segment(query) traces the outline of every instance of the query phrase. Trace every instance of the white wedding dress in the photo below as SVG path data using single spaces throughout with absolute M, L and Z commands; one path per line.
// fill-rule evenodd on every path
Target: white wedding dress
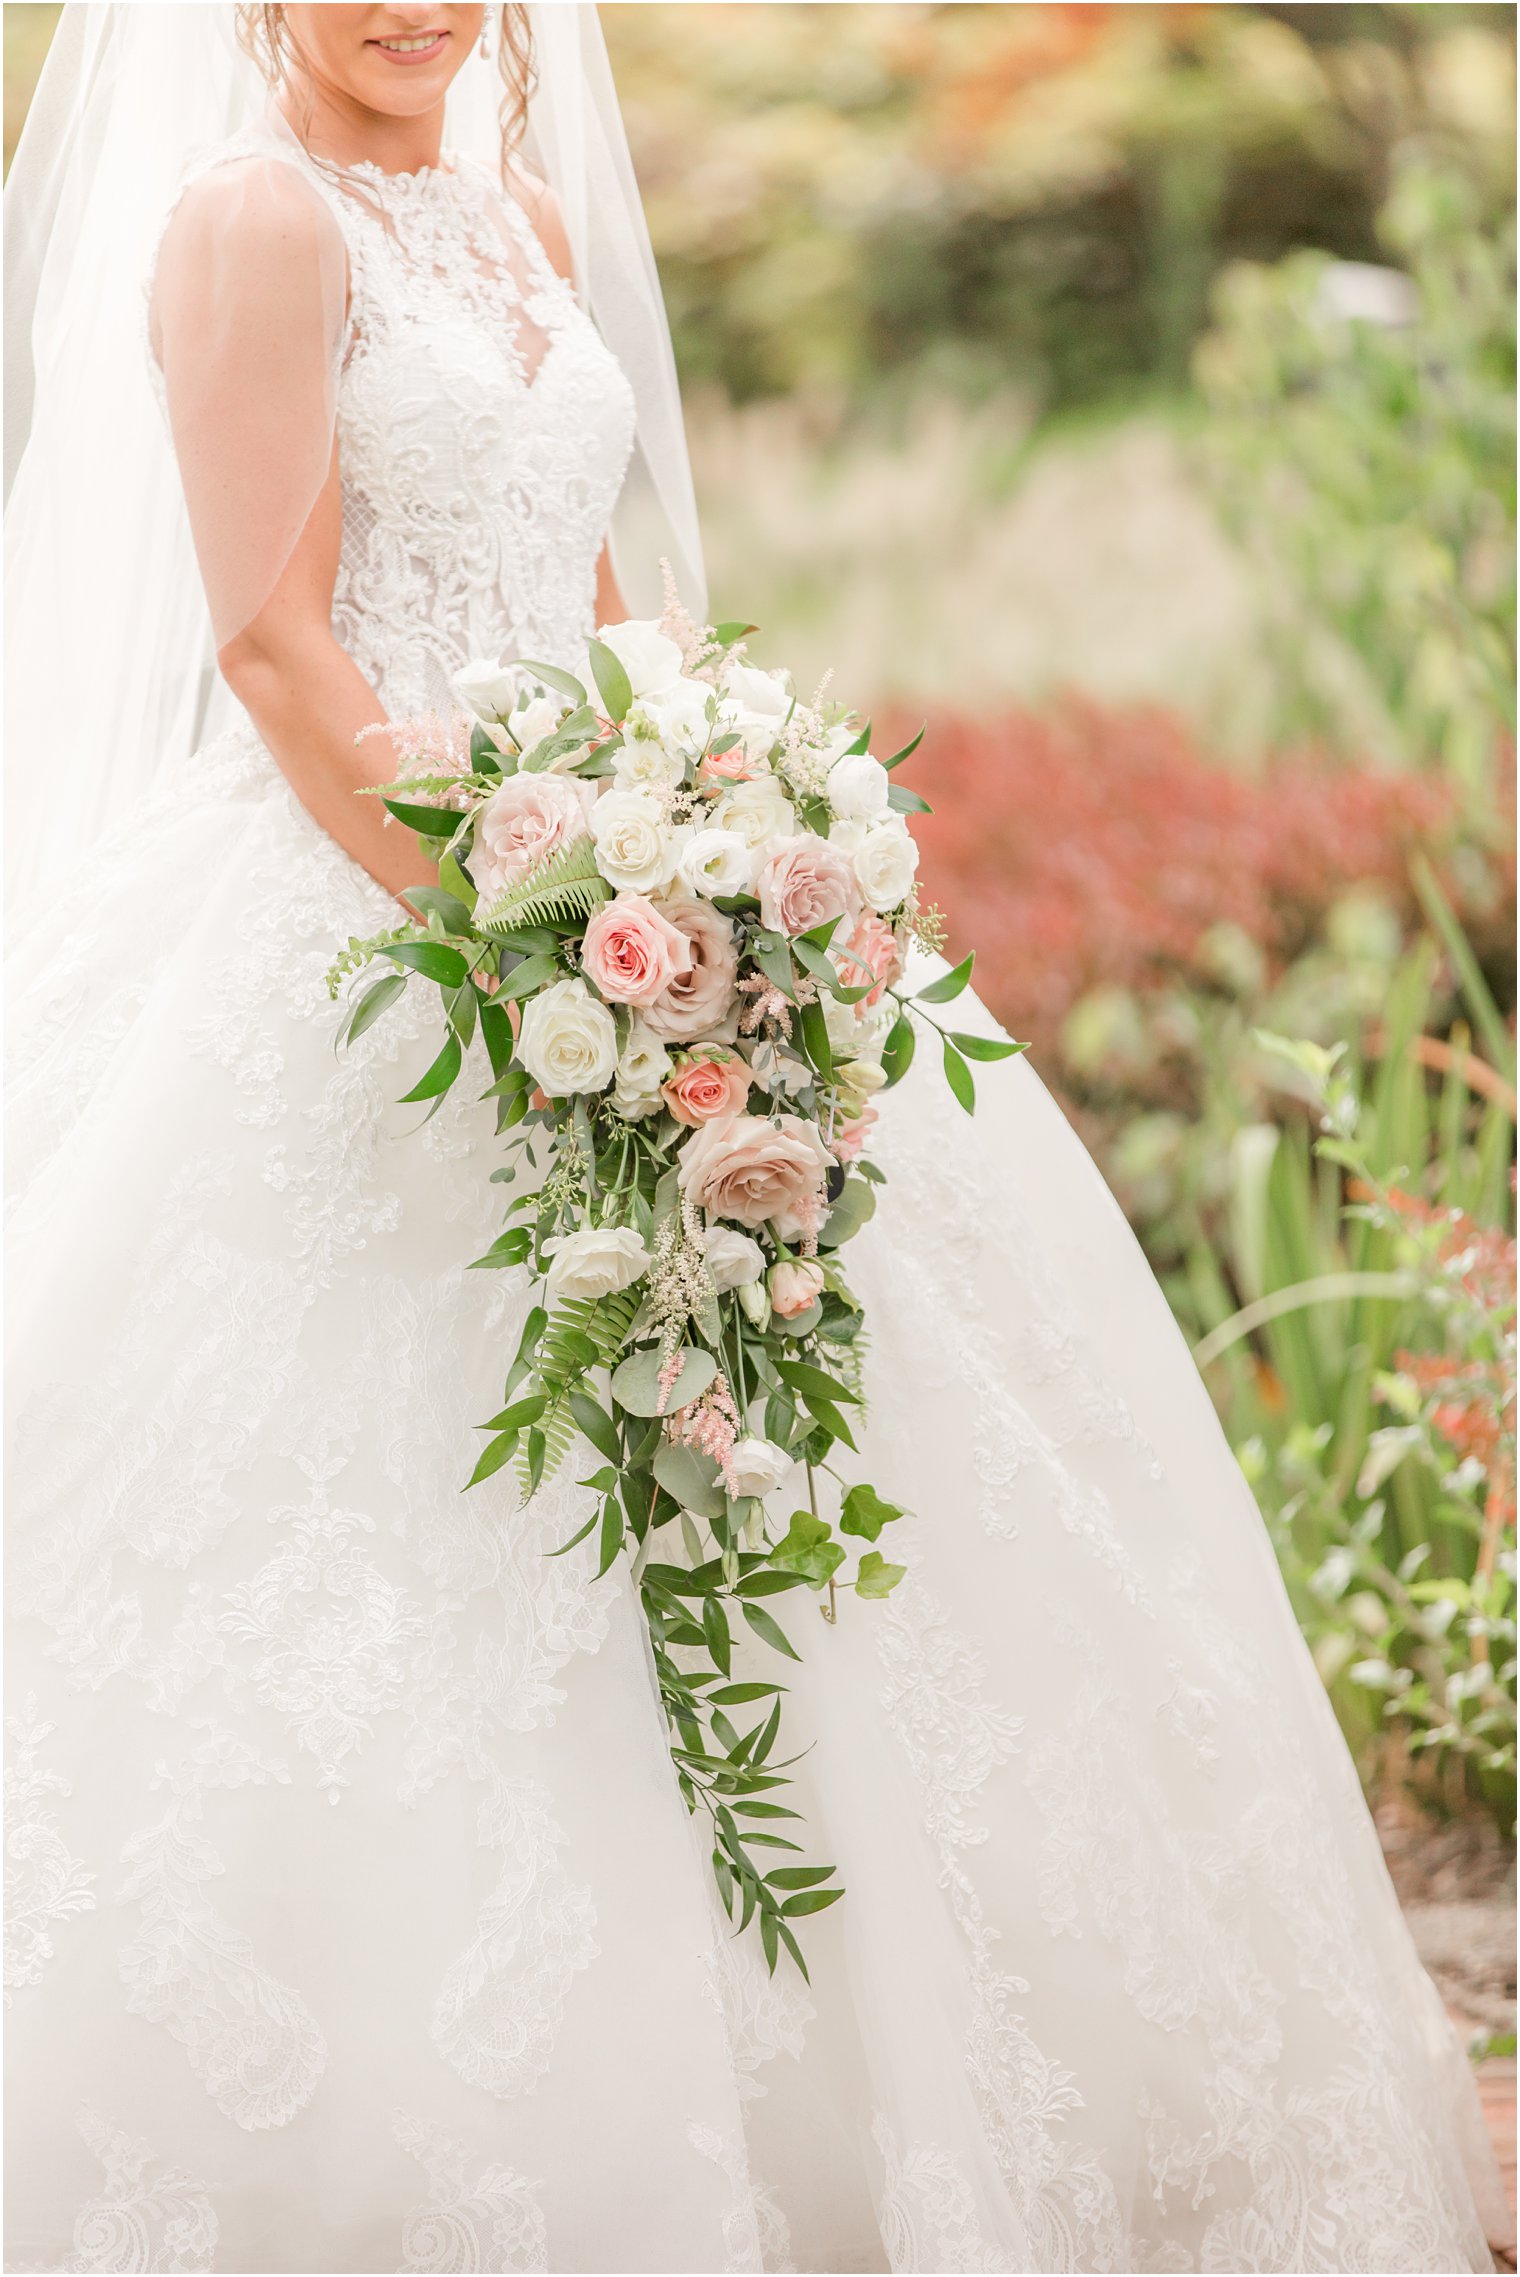
M 849 1895 L 807 1928 L 812 1988 L 727 1932 L 672 1776 L 637 1607 L 622 1566 L 598 1584 L 585 1552 L 545 1559 L 580 1519 L 573 1475 L 524 1509 L 503 1479 L 460 1493 L 530 1293 L 518 1274 L 464 1271 L 498 1227 L 491 1111 L 464 1100 L 428 1123 L 394 1105 L 433 1048 L 406 1006 L 341 1054 L 324 974 L 338 945 L 393 922 L 395 906 L 310 820 L 243 719 L 93 858 L 13 960 L 9 1530 L 8 2267 L 99 2271 L 1484 2270 L 1477 2110 L 1462 2060 L 1404 1929 L 1349 1762 L 1286 1603 L 1264 1532 L 1168 1310 L 1114 1202 L 1028 1064 L 986 1069 L 973 1123 L 927 1073 L 883 1102 L 884 1202 L 850 1257 L 874 1329 L 862 1473 L 913 1509 L 889 1544 L 911 1575 L 887 1604 L 790 1602 L 804 1665 L 784 1670 L 812 1856 L 837 1862 Z M 511 206 L 507 264 L 485 172 L 448 166 L 409 178 L 307 170 L 346 237 L 352 302 L 338 416 L 346 511 L 337 631 L 394 713 L 437 703 L 467 653 L 573 658 L 592 623 L 594 565 L 633 429 L 624 377 Z

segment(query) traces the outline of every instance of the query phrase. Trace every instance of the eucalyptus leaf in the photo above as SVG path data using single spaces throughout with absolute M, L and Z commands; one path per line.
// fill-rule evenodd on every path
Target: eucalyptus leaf
M 675 1412 L 707 1390 L 717 1373 L 717 1361 L 711 1353 L 690 1345 L 681 1349 L 679 1372 L 662 1403 L 660 1379 L 662 1362 L 658 1348 L 638 1353 L 621 1363 L 613 1374 L 610 1387 L 619 1405 L 632 1414 L 649 1417 Z

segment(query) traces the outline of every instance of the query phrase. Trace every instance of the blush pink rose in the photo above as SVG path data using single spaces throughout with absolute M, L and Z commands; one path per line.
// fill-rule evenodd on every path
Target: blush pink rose
M 836 1160 L 842 1164 L 846 1164 L 858 1158 L 877 1118 L 877 1109 L 868 1104 L 857 1118 L 837 1126 L 828 1144 Z
M 740 1114 L 722 1121 L 704 1124 L 682 1148 L 678 1180 L 695 1205 L 717 1217 L 754 1227 L 776 1218 L 818 1218 L 831 1159 L 813 1126 L 796 1116 L 783 1114 L 776 1121 Z
M 661 1094 L 674 1118 L 691 1128 L 740 1112 L 747 1100 L 752 1075 L 738 1054 L 711 1055 L 698 1052 L 678 1057 L 674 1074 L 661 1086 Z
M 736 782 L 753 779 L 766 770 L 760 761 L 752 760 L 741 743 L 724 752 L 705 754 L 698 769 L 699 779 L 705 783 L 727 786 Z
M 811 1260 L 784 1258 L 771 1269 L 767 1284 L 773 1312 L 782 1319 L 793 1318 L 807 1311 L 822 1293 L 825 1283 L 823 1267 Z
M 715 1032 L 731 1010 L 737 990 L 738 961 L 730 921 L 708 903 L 694 898 L 667 901 L 662 913 L 683 936 L 689 949 L 689 963 L 675 974 L 662 995 L 645 1009 L 645 1024 L 663 1041 L 683 1041 Z
M 692 952 L 688 938 L 643 895 L 623 893 L 598 908 L 589 919 L 583 939 L 581 961 L 588 978 L 606 1000 L 647 1008 L 691 968 Z
M 868 993 L 860 1002 L 866 1009 L 875 1008 L 886 989 L 902 977 L 903 965 L 900 944 L 892 928 L 874 913 L 868 912 L 862 916 L 842 949 L 836 953 L 842 982 L 851 987 L 873 983 Z
M 480 809 L 469 867 L 483 906 L 565 844 L 587 833 L 594 790 L 592 784 L 558 775 L 520 773 L 507 778 Z
M 804 834 L 783 839 L 775 846 L 759 873 L 756 886 L 764 925 L 793 938 L 845 914 L 855 897 L 855 885 L 850 863 L 839 848 L 820 838 Z

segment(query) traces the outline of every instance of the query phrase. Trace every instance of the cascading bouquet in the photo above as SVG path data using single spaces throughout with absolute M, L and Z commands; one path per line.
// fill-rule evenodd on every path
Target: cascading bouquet
M 440 1053 L 406 1099 L 437 1105 L 459 1080 L 478 1030 L 492 1073 L 508 1222 L 477 1267 L 530 1267 L 544 1293 L 527 1315 L 471 1486 L 511 1465 L 530 1496 L 584 1438 L 599 1459 L 587 1523 L 555 1555 L 595 1535 L 600 1577 L 629 1542 L 678 1778 L 688 1809 L 710 1817 L 713 1873 L 730 1920 L 757 1923 L 770 1969 L 783 1947 L 806 1973 L 793 1924 L 842 1896 L 831 1866 L 804 1863 L 782 1802 L 781 1684 L 734 1674 L 735 1622 L 780 1654 L 798 1658 L 774 1602 L 798 1587 L 867 1599 L 886 1597 L 905 1571 L 874 1545 L 901 1510 L 871 1483 L 841 1479 L 833 1458 L 856 1451 L 848 1414 L 862 1409 L 864 1320 L 841 1263 L 842 1247 L 872 1215 L 883 1173 L 866 1157 L 876 1094 L 906 1075 L 921 1019 L 938 1030 L 947 1080 L 968 1112 L 975 1103 L 970 1061 L 1002 1058 L 1022 1046 L 942 1029 L 931 1013 L 965 989 L 971 957 L 909 997 L 902 986 L 909 937 L 937 949 L 941 927 L 915 891 L 917 852 L 904 817 L 926 803 L 893 779 L 919 738 L 882 764 L 869 752 L 870 726 L 747 661 L 745 624 L 698 628 L 671 597 L 662 619 L 607 626 L 589 646 L 586 684 L 542 662 L 471 664 L 454 681 L 462 712 L 389 725 L 402 771 L 376 795 L 437 857 L 439 884 L 411 895 L 420 920 L 347 949 L 329 976 L 333 992 L 366 971 L 342 1030 L 356 1038 L 415 980 L 438 987 L 446 1032 Z

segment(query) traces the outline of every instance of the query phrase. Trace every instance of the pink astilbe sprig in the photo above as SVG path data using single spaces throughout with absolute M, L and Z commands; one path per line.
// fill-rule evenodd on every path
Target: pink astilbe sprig
M 469 790 L 479 787 L 472 775 L 471 748 L 472 724 L 467 714 L 458 711 L 451 713 L 430 712 L 374 723 L 360 730 L 354 739 L 357 744 L 379 736 L 389 739 L 396 757 L 398 782 L 414 786 L 423 802 L 464 810 L 470 803 Z
M 684 673 L 694 677 L 711 677 L 702 667 L 715 661 L 713 628 L 697 626 L 680 597 L 673 570 L 668 559 L 661 559 L 663 605 L 658 630 L 681 649 Z
M 741 1432 L 741 1419 L 724 1374 L 720 1371 L 705 1391 L 670 1418 L 665 1432 L 668 1439 L 710 1457 L 718 1466 L 730 1494 L 737 1494 L 737 1479 L 733 1460 L 735 1447 Z
M 646 1313 L 651 1327 L 659 1331 L 661 1358 L 657 1415 L 663 1415 L 680 1370 L 680 1350 L 687 1322 L 705 1311 L 716 1300 L 716 1289 L 707 1260 L 703 1219 L 688 1196 L 682 1195 L 680 1205 L 668 1213 L 659 1228 L 646 1284 Z
M 768 1021 L 788 1040 L 792 1032 L 792 1007 L 786 996 L 762 973 L 752 973 L 740 977 L 738 989 L 752 999 L 740 1019 L 740 1034 L 756 1036 Z

